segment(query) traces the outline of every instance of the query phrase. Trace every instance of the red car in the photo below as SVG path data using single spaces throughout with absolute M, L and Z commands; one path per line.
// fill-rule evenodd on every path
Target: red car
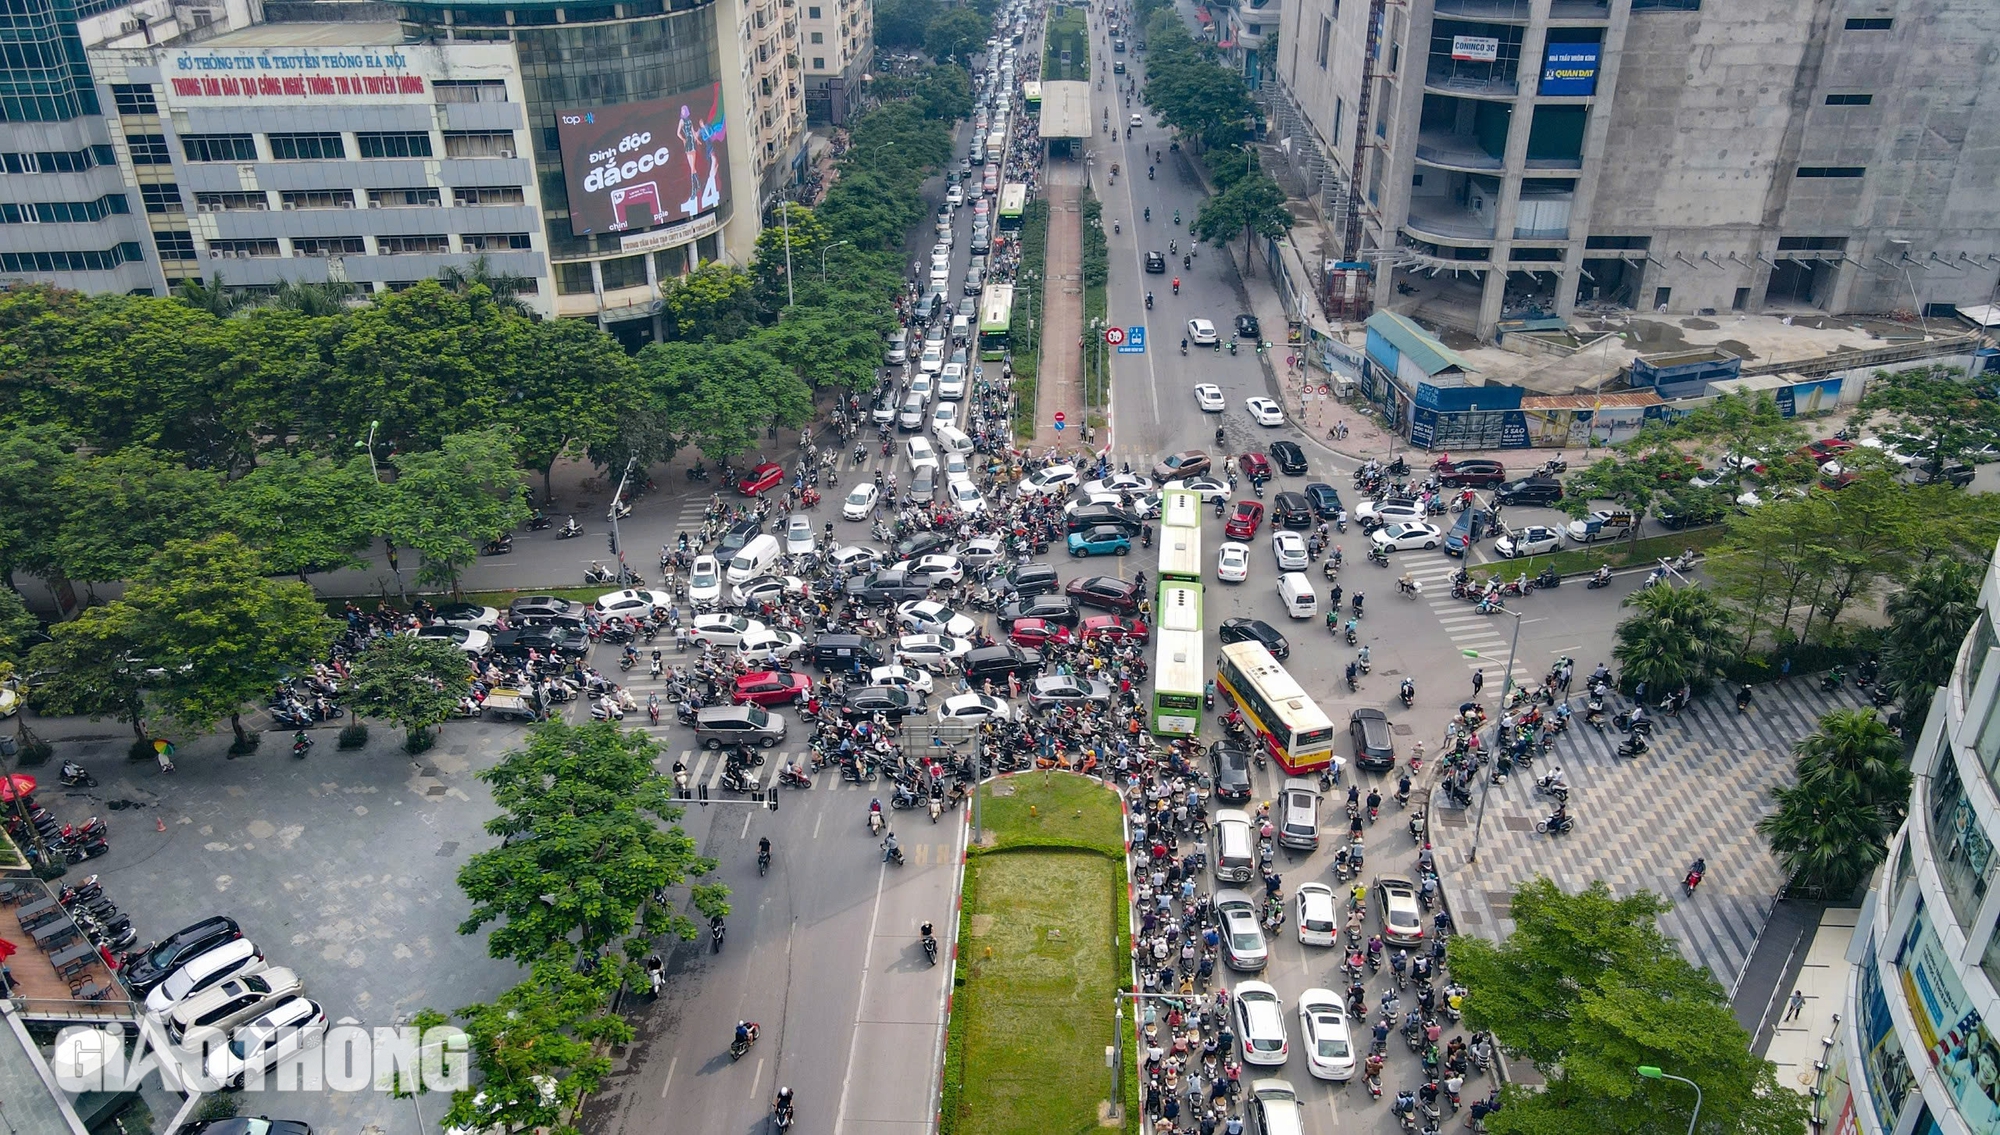
M 1855 446 L 1850 442 L 1836 438 L 1828 438 L 1809 443 L 1798 450 L 1799 454 L 1817 465 L 1825 463 L 1853 450 Z
M 1079 629 L 1080 637 L 1086 641 L 1100 638 L 1116 643 L 1132 642 L 1144 645 L 1149 637 L 1149 627 L 1142 621 L 1115 615 L 1102 615 L 1085 618 Z
M 764 706 L 784 705 L 800 701 L 809 696 L 811 681 L 808 676 L 780 670 L 747 673 L 736 680 L 732 699 L 735 704 L 753 703 Z
M 1225 523 L 1225 535 L 1233 539 L 1246 540 L 1254 537 L 1264 515 L 1264 506 L 1260 503 L 1252 501 L 1238 501 L 1234 512 Z
M 1238 462 L 1239 468 L 1245 477 L 1267 481 L 1272 477 L 1271 465 L 1267 455 L 1260 452 L 1252 452 L 1241 455 Z
M 754 497 L 781 484 L 784 478 L 784 470 L 781 465 L 774 463 L 764 463 L 751 470 L 739 483 L 738 488 L 742 494 Z
M 1499 462 L 1486 459 L 1470 459 L 1454 462 L 1441 460 L 1433 465 L 1444 485 L 1455 486 L 1486 487 L 1501 484 L 1509 479 L 1507 472 Z
M 1072 641 L 1073 636 L 1069 626 L 1039 618 L 1021 618 L 1014 620 L 1008 638 L 1017 645 L 1032 648 L 1040 648 L 1049 643 L 1066 644 Z

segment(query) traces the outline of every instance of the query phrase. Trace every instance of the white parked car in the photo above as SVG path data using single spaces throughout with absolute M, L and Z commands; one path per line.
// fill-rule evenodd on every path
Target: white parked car
M 851 574 L 870 570 L 887 558 L 886 553 L 879 549 L 863 545 L 845 545 L 834 548 L 828 555 L 827 564 L 838 574 Z
M 1282 529 L 1273 533 L 1271 537 L 1272 549 L 1278 568 L 1282 572 L 1306 570 L 1310 564 L 1305 540 L 1295 531 Z
M 773 654 L 782 661 L 797 658 L 808 644 L 802 636 L 794 632 L 770 628 L 766 628 L 743 635 L 737 650 L 748 662 L 761 663 Z
M 1086 482 L 1079 488 L 1082 494 L 1107 493 L 1115 495 L 1122 493 L 1138 494 L 1151 492 L 1154 487 L 1151 479 L 1141 474 L 1128 472 L 1118 472 L 1102 479 Z
M 1435 548 L 1442 539 L 1442 532 L 1435 526 L 1427 523 L 1411 521 L 1384 525 L 1371 534 L 1371 539 L 1376 547 L 1391 551 Z
M 690 567 L 689 578 L 689 600 L 697 605 L 720 603 L 723 578 L 718 561 L 713 555 L 703 555 L 695 558 Z
M 210 1080 L 225 1085 L 238 1085 L 251 1069 L 267 1069 L 284 1059 L 322 1043 L 327 1025 L 325 1013 L 318 1003 L 303 997 L 295 997 L 276 1006 L 238 1028 L 230 1041 L 208 1053 L 205 1071 Z
M 947 583 L 957 583 L 963 579 L 963 566 L 959 558 L 951 554 L 930 553 L 904 564 L 904 576 L 908 581 L 920 581 L 932 586 Z
M 919 668 L 902 665 L 887 665 L 870 668 L 867 684 L 871 686 L 889 686 L 907 689 L 927 695 L 933 691 L 934 683 L 931 674 Z
M 974 484 L 968 478 L 953 478 L 947 482 L 946 495 L 952 506 L 962 515 L 969 516 L 978 515 L 984 511 L 985 501 Z
M 1216 345 L 1219 341 L 1215 326 L 1210 320 L 1203 318 L 1188 319 L 1187 326 L 1190 342 L 1195 345 L 1208 346 Z
M 1163 490 L 1182 490 L 1195 492 L 1204 505 L 1211 504 L 1217 500 L 1228 500 L 1231 494 L 1228 484 L 1224 481 L 1209 476 L 1201 476 L 1192 478 L 1168 481 L 1163 486 Z
M 957 613 L 943 604 L 930 600 L 914 600 L 902 603 L 897 608 L 898 622 L 914 633 L 940 634 L 963 638 L 971 636 L 977 631 L 978 625 L 972 618 Z
M 1029 496 L 1048 494 L 1062 495 L 1079 482 L 1079 473 L 1075 466 L 1064 463 L 1059 463 L 1047 466 L 1028 475 L 1022 479 L 1017 488 L 1018 495 Z
M 1275 989 L 1267 983 L 1256 981 L 1245 981 L 1238 984 L 1234 999 L 1236 1022 L 1243 1062 L 1247 1064 L 1270 1066 L 1284 1065 L 1290 1057 L 1282 1003 Z
M 227 1040 L 235 1026 L 252 1019 L 303 991 L 303 984 L 294 971 L 283 967 L 268 967 L 256 973 L 233 976 L 192 995 L 171 1010 L 165 1020 L 168 1038 L 190 1053 L 201 1053 L 206 1046 L 218 1046 Z
M 1342 1081 L 1350 1080 L 1355 1072 L 1354 1049 L 1344 1005 L 1339 997 L 1328 989 L 1315 987 L 1307 990 L 1298 997 L 1298 1008 L 1301 1024 L 1302 1042 L 1307 1054 L 1309 1071 L 1315 1078 Z
M 1216 384 L 1202 383 L 1194 386 L 1194 394 L 1199 409 L 1206 413 L 1218 413 L 1224 411 L 1226 404 L 1222 391 Z
M 146 995 L 145 1010 L 155 1021 L 163 1022 L 168 1012 L 184 999 L 229 977 L 260 972 L 268 966 L 261 952 L 249 938 L 237 938 L 182 963 Z
M 606 594 L 593 602 L 593 609 L 600 618 L 649 618 L 657 609 L 671 607 L 674 599 L 665 592 L 642 589 L 627 589 Z
M 1340 926 L 1334 893 L 1330 887 L 1316 882 L 1299 884 L 1295 892 L 1296 917 L 1295 924 L 1300 942 L 1305 945 L 1329 947 L 1337 944 Z
M 1217 576 L 1219 580 L 1229 582 L 1241 582 L 1246 581 L 1249 569 L 1250 551 L 1247 545 L 1236 542 L 1230 542 L 1219 546 L 1217 560 Z
M 803 555 L 813 553 L 816 549 L 816 536 L 811 518 L 804 513 L 790 515 L 787 521 L 785 536 L 785 550 L 787 555 Z
M 954 664 L 972 649 L 970 641 L 964 638 L 935 634 L 906 634 L 899 637 L 891 654 L 897 663 L 915 666 L 936 672 L 942 672 Z
M 1361 521 L 1379 521 L 1385 524 L 1399 522 L 1424 520 L 1424 510 L 1420 504 L 1398 501 L 1379 503 L 1371 499 L 1364 499 L 1354 509 L 1354 519 Z
M 695 616 L 690 625 L 689 638 L 694 643 L 714 643 L 717 647 L 735 649 L 748 637 L 769 629 L 762 622 L 736 615 L 720 614 L 704 614 Z
M 939 705 L 936 714 L 938 721 L 963 721 L 975 723 L 987 720 L 1010 721 L 1014 718 L 1012 707 L 1004 700 L 977 693 L 967 693 L 949 697 Z
M 415 637 L 451 642 L 467 654 L 476 657 L 484 654 L 491 648 L 491 635 L 486 631 L 457 626 L 436 624 L 418 629 Z
M 1258 396 L 1246 399 L 1246 408 L 1252 418 L 1259 424 L 1265 426 L 1282 426 L 1284 422 L 1283 410 L 1276 401 L 1267 397 Z
M 449 625 L 491 631 L 503 614 L 496 608 L 473 604 L 455 603 L 442 605 L 436 609 L 434 621 Z
M 965 389 L 965 364 L 961 362 L 948 362 L 942 370 L 939 381 L 938 392 L 940 399 L 957 400 L 963 397 Z
M 791 601 L 789 597 L 802 595 L 805 587 L 803 579 L 795 576 L 773 575 L 762 575 L 733 586 L 731 592 L 732 604 L 739 607 L 750 606 L 767 602 L 781 606 Z
M 1495 541 L 1495 552 L 1506 558 L 1538 555 L 1558 550 L 1562 543 L 1562 534 L 1556 529 L 1541 525 L 1527 525 Z
M 864 520 L 870 515 L 880 495 L 879 490 L 871 483 L 856 484 L 842 503 L 842 516 L 844 520 L 857 521 Z

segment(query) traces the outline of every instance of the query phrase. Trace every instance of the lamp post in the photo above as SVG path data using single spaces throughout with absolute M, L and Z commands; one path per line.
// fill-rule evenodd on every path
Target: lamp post
M 379 476 L 373 451 L 373 444 L 379 425 L 379 420 L 371 421 L 366 441 L 356 443 L 356 448 L 364 448 L 367 453 L 371 469 L 371 477 L 379 482 Z
M 1638 1066 L 1636 1072 L 1644 1078 L 1673 1080 L 1686 1084 L 1694 1089 L 1696 1096 L 1695 1107 L 1688 1126 L 1688 1135 L 1693 1135 L 1698 1120 L 1702 1102 L 1702 1094 L 1699 1085 L 1690 1079 L 1666 1073 L 1656 1066 Z
M 1497 763 L 1500 742 L 1500 730 L 1499 719 L 1505 716 L 1508 693 L 1512 686 L 1512 669 L 1516 658 L 1520 629 L 1524 621 L 1519 612 L 1498 608 L 1515 619 L 1515 626 L 1498 703 L 1499 710 L 1495 715 L 1494 741 L 1495 759 Z M 1487 801 L 1493 780 L 1489 773 L 1482 788 L 1479 813 L 1476 819 L 1474 837 L 1467 861 L 1468 866 L 1476 864 Z
M 851 244 L 851 240 L 840 240 L 822 247 L 820 254 L 822 285 L 826 284 L 826 254 L 832 248 Z

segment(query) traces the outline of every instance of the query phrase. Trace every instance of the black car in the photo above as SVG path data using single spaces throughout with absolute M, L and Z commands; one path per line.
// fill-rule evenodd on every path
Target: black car
M 718 563 L 727 564 L 752 539 L 762 532 L 762 523 L 753 519 L 734 523 L 725 531 L 715 553 Z
M 1021 618 L 1037 618 L 1074 628 L 1079 619 L 1079 609 L 1075 602 L 1064 596 L 1052 595 L 1038 595 L 1013 600 L 1001 605 L 997 614 L 1003 623 L 1010 624 Z
M 1115 505 L 1100 504 L 1086 506 L 1078 509 L 1066 517 L 1066 531 L 1072 533 L 1079 532 L 1098 527 L 1113 527 L 1132 537 L 1138 536 L 1143 523 L 1138 516 Z
M 1334 519 L 1342 509 L 1342 503 L 1338 492 L 1334 487 L 1322 482 L 1314 482 L 1305 486 L 1303 493 L 1316 516 L 1325 520 Z
M 1355 760 L 1359 768 L 1376 771 L 1389 771 L 1395 767 L 1396 761 L 1390 724 L 1385 714 L 1380 709 L 1362 708 L 1353 711 L 1350 718 L 1350 732 L 1355 748 Z
M 143 995 L 166 978 L 175 968 L 189 960 L 242 936 L 240 927 L 234 919 L 224 916 L 214 916 L 186 927 L 167 937 L 130 960 L 123 970 L 124 979 L 134 992 Z
M 1528 477 L 1502 484 L 1492 491 L 1495 503 L 1506 505 L 1554 505 L 1563 499 L 1562 484 L 1554 478 L 1544 477 Z
M 963 666 L 966 677 L 976 685 L 989 677 L 1000 683 L 1012 674 L 1025 680 L 1039 674 L 1043 664 L 1041 652 L 1011 644 L 1001 644 L 996 646 L 973 649 L 964 656 Z
M 589 636 L 582 631 L 558 626 L 531 626 L 500 632 L 492 637 L 492 650 L 500 654 L 515 657 L 524 657 L 530 650 L 543 654 L 561 654 L 579 656 L 587 655 L 592 644 Z
M 1255 340 L 1260 336 L 1260 324 L 1254 315 L 1245 313 L 1235 317 L 1235 333 L 1237 337 Z
M 181 1135 L 313 1135 L 313 1129 L 306 1122 L 293 1120 L 273 1120 L 261 1117 L 237 1117 L 193 1123 L 180 1129 Z
M 1254 641 L 1263 645 L 1275 659 L 1282 660 L 1289 656 L 1289 644 L 1284 635 L 1262 620 L 1251 618 L 1236 617 L 1224 620 L 1219 629 L 1219 640 L 1225 644 L 1247 641 Z
M 1121 614 L 1130 614 L 1136 611 L 1143 592 L 1135 581 L 1106 576 L 1096 576 L 1071 581 L 1066 587 L 1066 594 L 1080 605 L 1099 608 Z
M 1252 796 L 1250 767 L 1252 758 L 1249 748 L 1232 740 L 1221 740 L 1210 746 L 1214 795 L 1217 800 L 1232 802 L 1247 802 Z
M 1145 253 L 1145 271 L 1154 274 L 1162 274 L 1167 270 L 1163 254 L 1155 249 Z
M 845 585 L 849 601 L 866 605 L 886 605 L 927 598 L 930 588 L 924 581 L 907 579 L 903 574 L 884 571 L 849 579 Z
M 1060 587 L 1057 572 L 1053 565 L 1041 562 L 1029 562 L 1016 565 L 1003 576 L 1005 585 L 1011 593 L 1018 597 L 1025 597 L 1053 593 Z
M 1274 497 L 1270 514 L 1272 522 L 1286 528 L 1297 529 L 1311 528 L 1314 516 L 1308 499 L 1301 493 L 1287 491 L 1279 493 Z
M 581 604 L 551 596 L 526 596 L 513 600 L 508 611 L 517 618 L 581 615 Z
M 953 543 L 953 538 L 949 534 L 938 531 L 926 531 L 916 533 L 900 542 L 894 547 L 894 556 L 896 560 L 905 560 L 945 549 Z
M 1281 472 L 1290 475 L 1304 475 L 1308 468 L 1306 459 L 1299 445 L 1293 441 L 1283 440 L 1272 443 L 1268 448 L 1268 456 Z
M 897 720 L 910 714 L 923 712 L 926 708 L 924 695 L 918 691 L 900 687 L 884 686 L 869 686 L 849 690 L 844 697 L 840 710 L 844 716 L 851 718 L 865 718 L 880 713 L 890 720 Z

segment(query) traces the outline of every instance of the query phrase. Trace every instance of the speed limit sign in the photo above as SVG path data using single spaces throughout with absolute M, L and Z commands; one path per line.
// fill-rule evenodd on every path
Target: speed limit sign
M 1106 328 L 1103 334 L 1106 343 L 1115 346 L 1122 344 L 1125 340 L 1125 330 L 1121 327 L 1114 326 Z

